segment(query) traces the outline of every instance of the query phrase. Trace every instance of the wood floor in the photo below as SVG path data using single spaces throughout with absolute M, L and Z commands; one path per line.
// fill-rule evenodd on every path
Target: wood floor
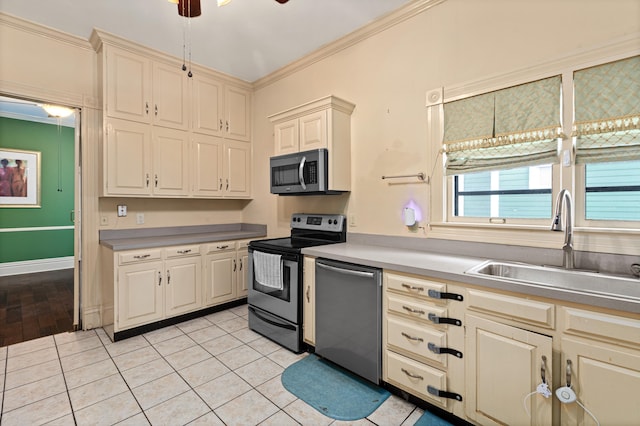
M 73 269 L 62 270 L 12 276 L 0 277 L 0 347 L 59 333 L 73 330 Z

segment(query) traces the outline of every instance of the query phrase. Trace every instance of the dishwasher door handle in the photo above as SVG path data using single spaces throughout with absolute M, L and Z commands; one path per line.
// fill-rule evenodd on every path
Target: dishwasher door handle
M 317 262 L 316 265 L 322 268 L 336 272 L 351 275 L 362 277 L 370 278 L 374 277 L 374 272 L 359 271 L 341 268 L 332 266 Z

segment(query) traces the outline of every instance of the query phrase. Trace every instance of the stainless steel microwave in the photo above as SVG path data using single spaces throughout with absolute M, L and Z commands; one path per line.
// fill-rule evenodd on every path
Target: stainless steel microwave
M 328 152 L 325 148 L 314 150 L 272 157 L 270 159 L 270 165 L 271 193 L 281 195 L 308 195 L 339 194 L 343 191 L 333 191 L 329 190 L 328 181 L 329 164 L 328 163 Z

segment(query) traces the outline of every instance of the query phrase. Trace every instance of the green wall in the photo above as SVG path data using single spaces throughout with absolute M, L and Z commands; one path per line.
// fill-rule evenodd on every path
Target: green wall
M 0 228 L 25 228 L 51 226 L 73 226 L 70 213 L 74 208 L 74 137 L 75 129 L 72 128 L 0 117 L 0 149 L 15 149 L 41 152 L 41 189 L 40 208 L 0 208 Z M 73 230 L 59 230 L 18 232 L 0 232 L 0 263 L 71 256 L 74 254 L 73 237 Z

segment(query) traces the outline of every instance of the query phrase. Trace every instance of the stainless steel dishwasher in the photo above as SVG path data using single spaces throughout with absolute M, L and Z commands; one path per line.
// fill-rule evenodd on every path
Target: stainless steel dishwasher
M 316 261 L 316 343 L 315 349 L 317 354 L 354 373 L 378 385 L 381 375 L 381 269 L 336 261 L 321 258 Z

